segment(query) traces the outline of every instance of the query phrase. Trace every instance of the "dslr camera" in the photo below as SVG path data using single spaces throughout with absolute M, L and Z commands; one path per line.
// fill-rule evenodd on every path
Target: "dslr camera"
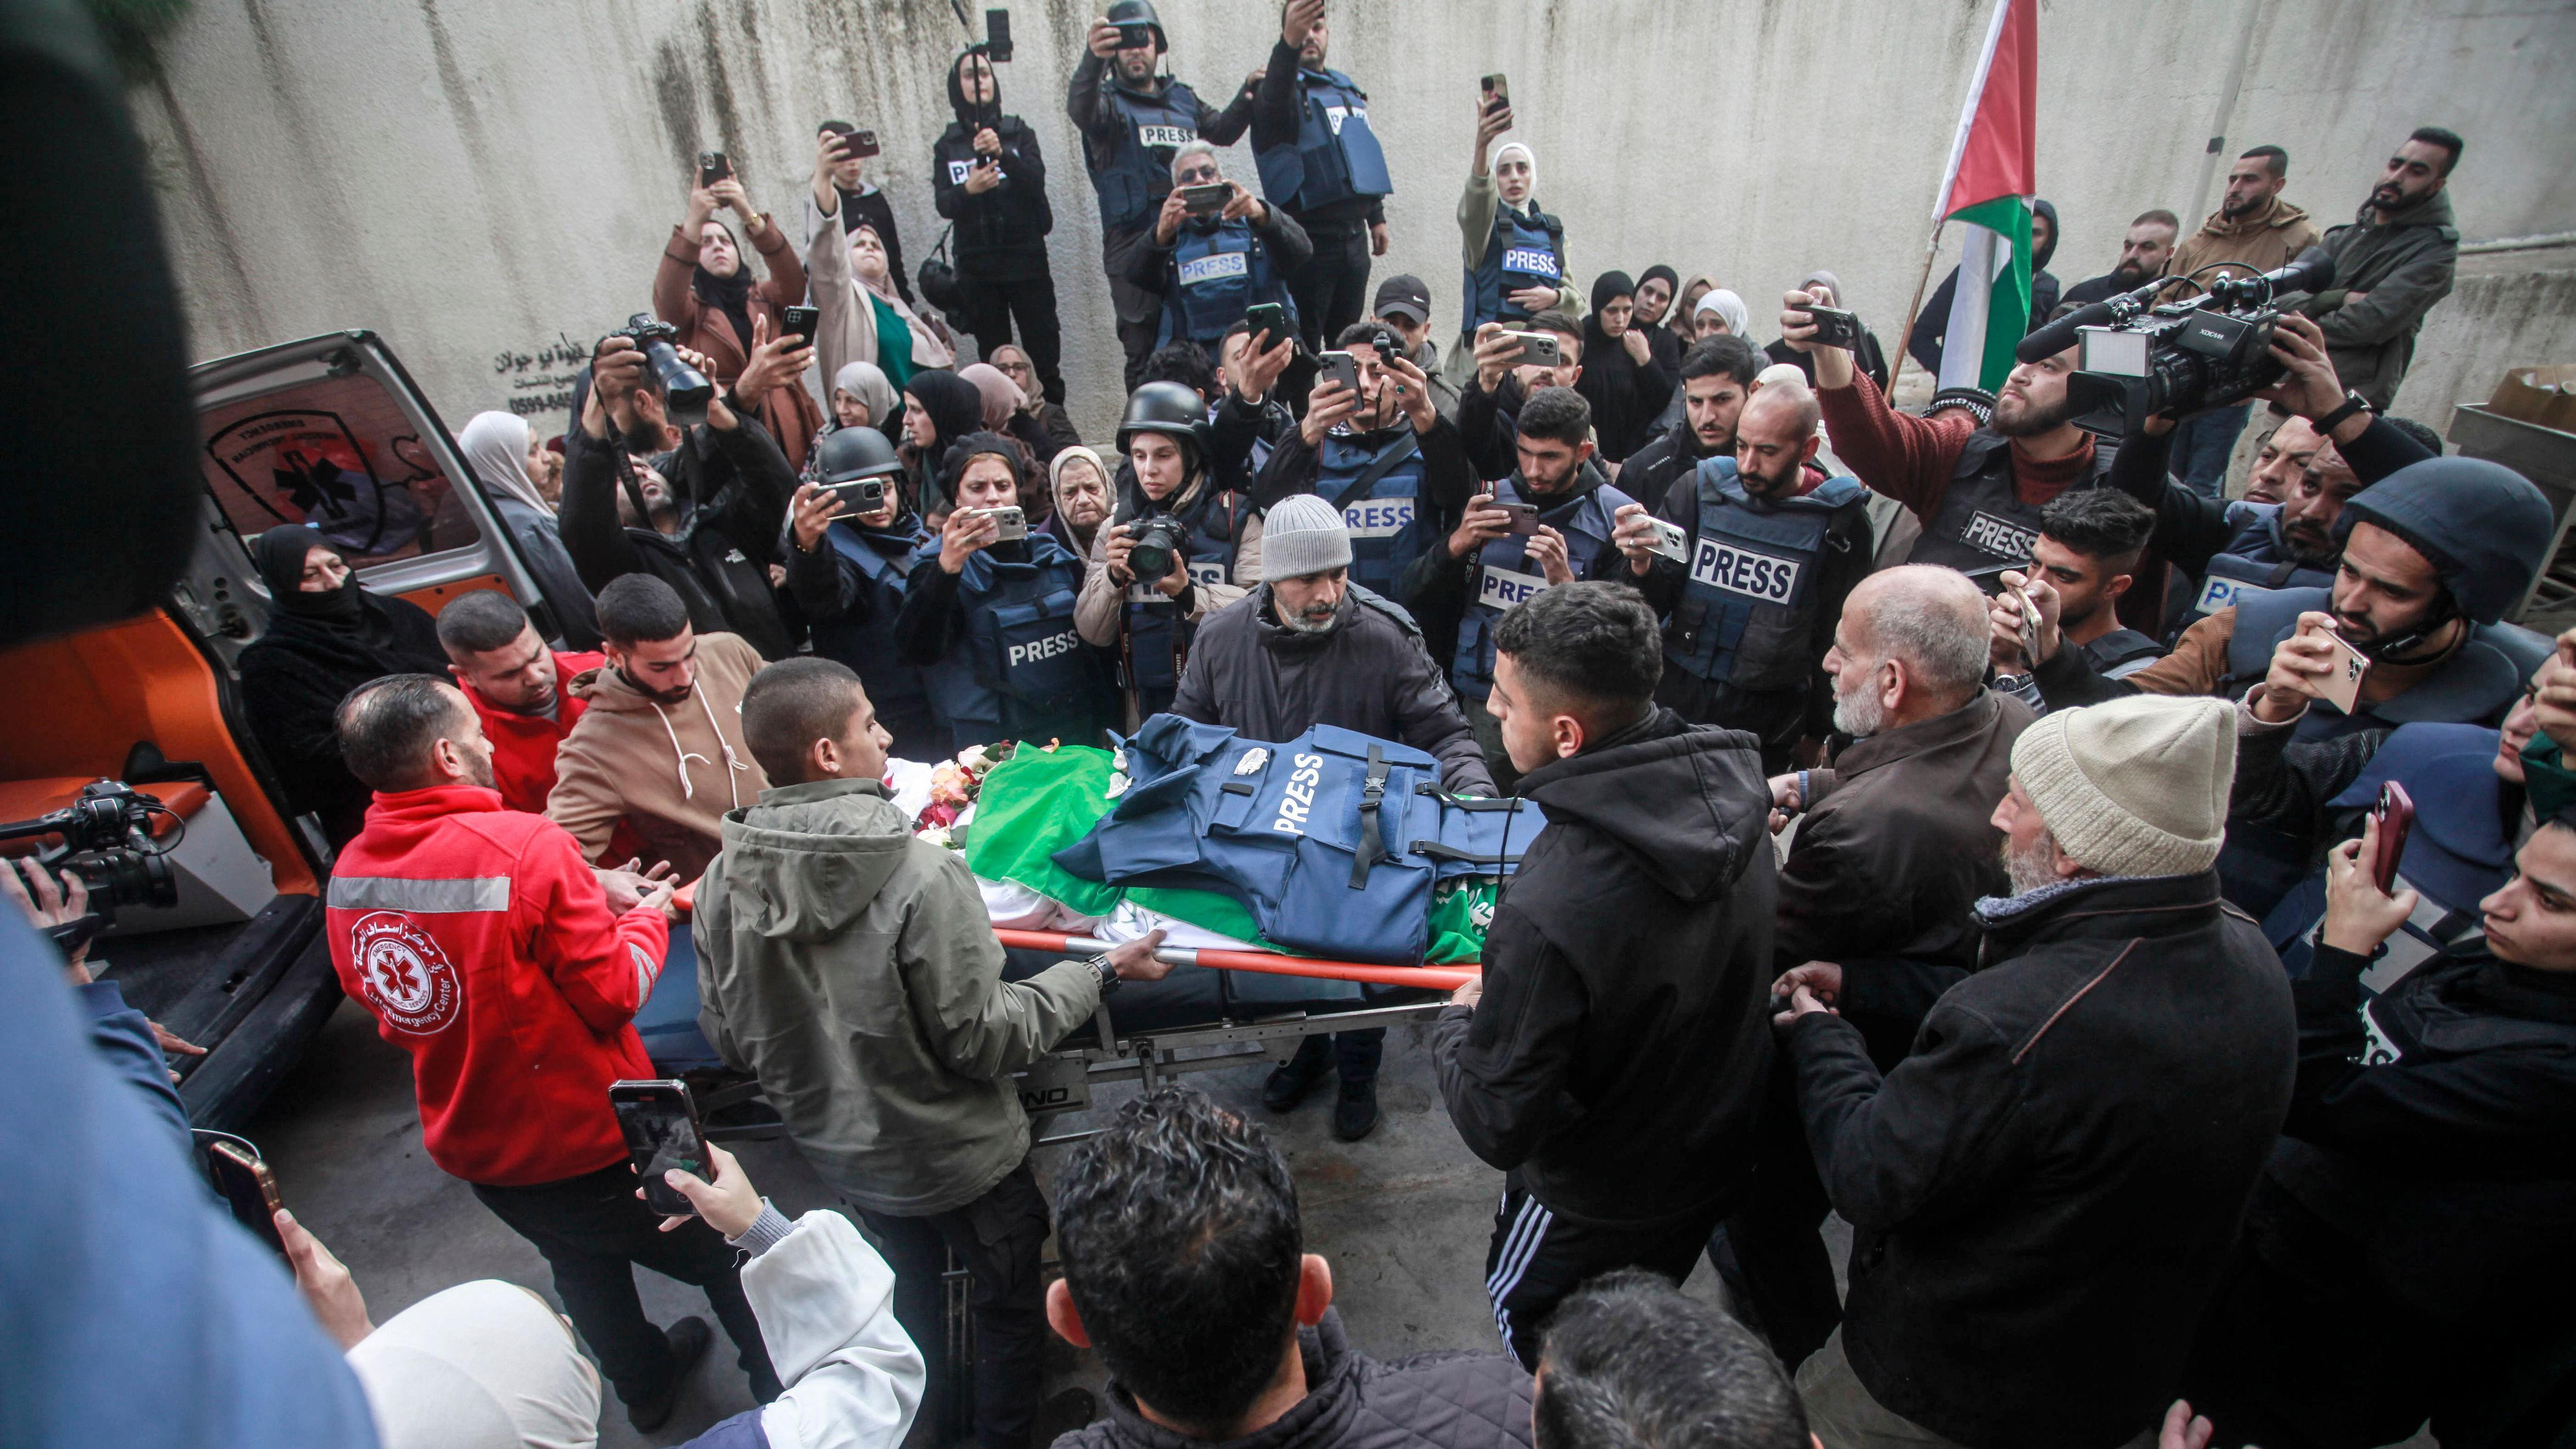
M 2169 411 L 2182 414 L 2231 405 L 2280 380 L 2285 370 L 2268 352 L 2280 314 L 2277 297 L 2323 290 L 2333 282 L 2334 262 L 2322 247 L 2312 247 L 2286 266 L 2267 274 L 2214 281 L 2203 295 L 2186 302 L 2155 305 L 2152 298 L 2170 277 L 2078 310 L 2023 339 L 2015 353 L 2021 361 L 2034 362 L 2074 343 L 2080 348 L 2078 370 L 2066 380 L 2074 425 L 2097 436 L 2119 438 L 2139 430 L 2149 417 Z
M 1128 535 L 1135 541 L 1127 563 L 1136 579 L 1149 583 L 1157 582 L 1170 576 L 1175 567 L 1184 529 L 1178 520 L 1166 514 L 1131 522 L 1127 527 Z
M 664 412 L 671 422 L 685 426 L 703 423 L 716 391 L 708 378 L 681 358 L 676 350 L 677 330 L 649 313 L 632 314 L 626 327 L 609 335 L 629 338 L 642 350 L 664 400 Z
M 177 882 L 165 849 L 154 844 L 150 827 L 152 814 L 167 811 L 160 799 L 139 793 L 124 782 L 102 778 L 87 784 L 69 806 L 29 820 L 0 825 L 0 840 L 59 835 L 61 843 L 40 848 L 34 858 L 48 870 L 77 874 L 88 888 L 92 920 L 68 922 L 50 933 L 68 946 L 111 924 L 120 905 L 166 908 L 177 904 Z

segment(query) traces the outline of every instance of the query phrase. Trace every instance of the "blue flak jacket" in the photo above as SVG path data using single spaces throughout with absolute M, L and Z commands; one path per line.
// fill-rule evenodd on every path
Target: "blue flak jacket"
M 1420 965 L 1428 946 L 1428 922 L 1434 883 L 1464 875 L 1507 876 L 1547 822 L 1538 807 L 1526 801 L 1466 799 L 1440 789 L 1438 762 L 1424 751 L 1325 724 L 1282 744 L 1241 739 L 1234 730 L 1162 713 L 1119 742 L 1130 784 L 1091 833 L 1052 857 L 1068 873 L 1102 883 L 1210 889 L 1244 902 L 1269 941 L 1294 952 L 1363 962 Z

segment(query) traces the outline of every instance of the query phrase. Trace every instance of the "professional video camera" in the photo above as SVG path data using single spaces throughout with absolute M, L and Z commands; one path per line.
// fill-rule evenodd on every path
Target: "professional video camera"
M 50 933 L 68 949 L 112 924 L 117 906 L 132 905 L 166 908 L 177 904 L 177 878 L 166 858 L 170 847 L 155 846 L 149 826 L 153 813 L 172 813 L 158 798 L 140 793 L 121 781 L 102 778 L 85 786 L 71 806 L 28 820 L 0 825 L 0 840 L 59 835 L 61 843 L 39 849 L 34 858 L 48 869 L 76 873 L 88 887 L 91 916 L 55 927 Z
M 704 422 L 715 391 L 708 378 L 677 355 L 677 329 L 648 313 L 632 314 L 626 327 L 610 335 L 628 337 L 642 350 L 663 395 L 665 415 L 671 422 L 685 426 Z
M 2332 284 L 2335 263 L 2322 247 L 2311 247 L 2288 265 L 2267 274 L 2212 282 L 2203 295 L 2186 302 L 2154 304 L 2153 297 L 2176 279 L 2161 278 L 2135 290 L 2083 307 L 2031 333 L 2015 349 L 2019 361 L 2036 362 L 2074 343 L 2080 347 L 2079 367 L 2066 381 L 2073 423 L 2085 431 L 2113 439 L 2138 431 L 2149 417 L 2172 410 L 2178 415 L 2237 403 L 2279 380 L 2285 370 L 2268 352 L 2280 314 L 2274 300 L 2287 294 L 2319 292 Z

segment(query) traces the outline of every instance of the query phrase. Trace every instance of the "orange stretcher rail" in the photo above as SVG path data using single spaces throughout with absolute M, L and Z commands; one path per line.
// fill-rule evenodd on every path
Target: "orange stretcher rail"
M 1191 965 L 1228 970 L 1398 986 L 1448 990 L 1480 978 L 1480 971 L 1471 967 L 1449 966 L 1401 967 L 1294 957 L 1269 953 L 1165 946 L 1156 951 L 1157 958 L 1174 965 Z M 1118 943 L 1051 932 L 996 928 L 995 934 L 1004 946 L 1089 956 L 1107 952 Z

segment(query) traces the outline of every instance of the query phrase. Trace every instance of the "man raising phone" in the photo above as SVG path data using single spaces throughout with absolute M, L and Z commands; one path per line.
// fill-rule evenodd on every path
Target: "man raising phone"
M 781 1390 L 724 1238 L 697 1220 L 669 1232 L 639 1199 L 607 1090 L 614 1081 L 657 1076 L 630 1022 L 658 979 L 669 942 L 670 884 L 589 869 L 571 835 L 542 815 L 507 810 L 493 784 L 490 748 L 473 707 L 453 685 L 429 675 L 393 675 L 359 689 L 338 709 L 337 742 L 354 775 L 376 791 L 363 831 L 343 848 L 330 879 L 326 934 L 342 987 L 377 1017 L 382 1036 L 411 1054 L 426 1152 L 546 1258 L 565 1309 L 641 1431 L 667 1421 L 683 1378 L 712 1339 L 702 1318 L 685 1317 L 666 1332 L 644 1317 L 631 1272 L 636 1263 L 703 1289 L 736 1345 L 756 1398 L 765 1403 Z

